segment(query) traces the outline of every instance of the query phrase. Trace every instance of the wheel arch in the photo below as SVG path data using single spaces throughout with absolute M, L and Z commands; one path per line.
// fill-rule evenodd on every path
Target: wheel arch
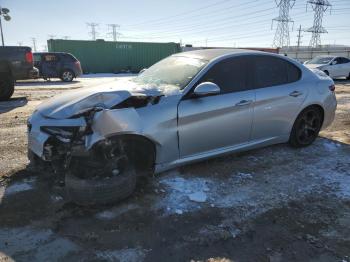
M 303 107 L 302 108 L 298 113 L 295 118 L 293 122 L 293 124 L 291 128 L 292 131 L 292 129 L 294 124 L 300 114 L 305 110 L 309 108 L 317 108 L 321 114 L 322 118 L 322 120 L 321 127 L 323 124 L 325 115 L 325 111 L 322 105 L 321 105 L 317 103 L 311 103 Z
M 136 170 L 140 173 L 147 172 L 145 173 L 151 172 L 153 173 L 155 166 L 157 154 L 157 143 L 149 138 L 143 135 L 137 134 L 116 134 L 109 137 L 105 139 L 122 141 L 125 145 L 127 155 L 135 166 Z

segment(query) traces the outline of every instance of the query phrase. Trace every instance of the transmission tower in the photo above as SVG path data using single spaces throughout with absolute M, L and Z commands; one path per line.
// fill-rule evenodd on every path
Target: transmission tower
M 96 30 L 96 29 L 98 25 L 97 23 L 87 23 L 87 26 L 91 28 L 91 31 L 89 31 L 90 36 L 91 34 L 92 40 L 96 40 L 96 37 L 98 33 Z
M 36 52 L 37 51 L 36 44 L 36 38 L 33 37 L 31 38 L 33 46 L 33 51 Z
M 120 33 L 116 31 L 121 28 L 120 27 L 118 24 L 108 24 L 108 28 L 112 30 L 107 34 L 112 35 L 113 39 L 113 41 L 117 41 L 117 37 L 121 34 Z
M 320 46 L 321 44 L 321 39 L 320 35 L 323 33 L 327 33 L 327 31 L 322 25 L 322 21 L 324 13 L 331 5 L 328 0 L 309 0 L 306 4 L 311 4 L 314 12 L 314 19 L 313 26 L 305 31 L 310 33 L 311 31 L 312 35 L 309 46 L 314 47 Z
M 276 21 L 278 22 L 273 42 L 273 46 L 278 47 L 289 46 L 290 42 L 289 27 L 289 23 L 294 22 L 290 17 L 289 14 L 290 9 L 294 6 L 295 2 L 295 0 L 275 0 L 277 7 L 279 7 L 279 15 L 278 17 L 273 19 L 272 24 L 275 20 Z

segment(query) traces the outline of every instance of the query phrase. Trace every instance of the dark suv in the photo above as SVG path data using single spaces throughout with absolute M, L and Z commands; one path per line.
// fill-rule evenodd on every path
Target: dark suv
M 40 75 L 42 77 L 46 80 L 52 78 L 59 78 L 65 82 L 69 82 L 82 74 L 82 69 L 80 63 L 72 54 L 60 52 L 41 52 L 39 53 L 34 53 L 34 63 L 35 67 L 39 69 Z

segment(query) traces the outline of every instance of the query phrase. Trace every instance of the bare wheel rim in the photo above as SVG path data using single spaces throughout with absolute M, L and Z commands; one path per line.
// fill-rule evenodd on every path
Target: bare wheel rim
M 65 81 L 69 81 L 72 80 L 73 76 L 73 74 L 69 71 L 65 71 L 64 73 L 63 71 L 62 77 Z
M 319 114 L 315 111 L 311 110 L 304 113 L 301 118 L 297 129 L 297 137 L 300 143 L 303 144 L 308 144 L 312 142 L 317 136 L 320 129 L 321 121 Z

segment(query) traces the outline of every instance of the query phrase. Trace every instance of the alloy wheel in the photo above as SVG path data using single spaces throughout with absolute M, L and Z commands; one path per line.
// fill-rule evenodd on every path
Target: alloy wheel
M 308 145 L 309 144 L 313 142 L 313 141 L 318 135 L 321 125 L 321 119 L 319 113 L 315 110 L 311 110 L 306 112 L 305 112 L 300 119 L 300 121 L 297 130 L 297 140 L 298 138 L 300 144 Z

